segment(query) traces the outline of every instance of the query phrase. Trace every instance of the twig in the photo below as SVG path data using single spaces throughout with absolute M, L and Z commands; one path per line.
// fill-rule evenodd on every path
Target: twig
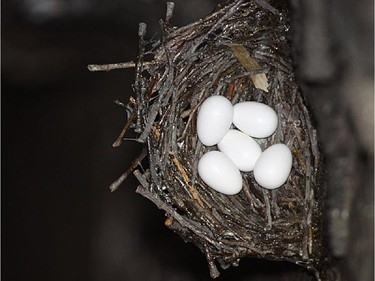
M 96 71 L 108 71 L 116 69 L 122 69 L 131 68 L 135 67 L 135 63 L 132 61 L 123 63 L 105 64 L 100 65 L 96 64 L 92 64 L 87 66 L 88 70 L 93 72 Z
M 107 64 L 100 64 L 102 65 L 96 64 L 91 64 L 87 66 L 88 70 L 92 72 L 101 71 L 109 71 L 119 69 L 123 69 L 132 68 L 136 67 L 136 63 L 132 61 L 128 62 L 121 63 Z M 147 66 L 155 64 L 154 60 L 150 62 L 142 62 L 143 66 Z
M 134 113 L 133 113 L 127 121 L 124 126 L 121 132 L 114 143 L 113 142 L 112 147 L 118 147 L 122 144 L 123 138 L 125 134 L 129 128 L 133 123 L 136 117 Z
M 167 8 L 165 22 L 167 26 L 170 24 L 170 21 L 173 15 L 174 7 L 174 2 L 167 2 L 166 5 L 167 3 Z
M 171 152 L 169 152 L 173 162 L 176 166 L 180 172 L 186 185 L 189 187 L 189 190 L 193 198 L 197 201 L 200 206 L 204 208 L 203 202 L 202 201 L 199 196 L 197 191 L 193 185 L 192 184 L 185 170 L 175 155 Z
M 146 156 L 147 154 L 147 149 L 144 147 L 141 153 L 130 165 L 127 169 L 116 181 L 111 184 L 109 188 L 111 192 L 112 192 L 116 191 L 121 184 L 135 169 L 142 161 Z
M 220 248 L 220 243 L 213 240 L 211 236 L 203 229 L 201 225 L 195 225 L 194 221 L 192 221 L 185 217 L 179 214 L 169 205 L 162 201 L 159 197 L 148 190 L 147 188 L 149 184 L 147 182 L 143 177 L 137 169 L 134 174 L 141 184 L 142 185 L 137 187 L 136 192 L 140 194 L 151 201 L 160 209 L 171 215 L 177 221 L 184 227 L 189 229 L 196 234 L 209 243 L 214 245 Z
M 266 208 L 267 221 L 267 225 L 266 229 L 267 231 L 271 230 L 272 226 L 271 205 L 270 207 L 270 204 L 268 194 L 268 190 L 262 189 L 265 202 Z
M 215 263 L 215 261 L 211 254 L 207 245 L 206 244 L 202 247 L 204 247 L 204 250 L 209 267 L 210 273 L 211 278 L 216 278 L 220 276 L 220 272 L 219 272 L 217 267 Z

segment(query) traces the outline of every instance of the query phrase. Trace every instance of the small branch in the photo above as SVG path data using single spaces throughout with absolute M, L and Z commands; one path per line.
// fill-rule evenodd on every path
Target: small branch
M 138 170 L 134 170 L 134 174 L 141 184 L 141 185 L 137 187 L 136 192 L 141 195 L 153 202 L 159 209 L 163 210 L 175 219 L 183 228 L 188 229 L 194 233 L 198 236 L 203 240 L 219 249 L 226 246 L 218 242 L 207 232 L 203 228 L 203 226 L 186 217 L 181 215 L 170 205 L 162 201 L 159 197 L 148 190 L 149 185 L 145 178 L 141 174 Z
M 267 225 L 266 229 L 267 231 L 271 230 L 272 226 L 272 222 L 271 209 L 268 195 L 268 191 L 264 189 L 262 189 L 265 202 L 266 209 L 267 221 Z
M 144 147 L 140 155 L 132 162 L 128 168 L 116 181 L 111 184 L 109 188 L 111 192 L 112 192 L 116 191 L 121 184 L 135 169 L 147 155 L 147 149 L 145 148 Z
M 112 147 L 119 147 L 122 143 L 123 138 L 125 134 L 133 122 L 134 122 L 135 118 L 135 114 L 132 114 L 128 120 L 125 124 L 121 132 L 114 143 L 113 142 Z
M 188 176 L 183 166 L 179 161 L 175 155 L 170 151 L 169 154 L 171 157 L 173 162 L 179 171 L 182 176 L 185 183 L 187 185 L 192 196 L 203 209 L 204 207 L 204 205 L 198 194 L 198 192 L 193 185 Z
M 217 21 L 210 29 L 206 34 L 199 39 L 197 41 L 193 47 L 191 48 L 193 51 L 194 52 L 208 36 L 208 35 L 213 33 L 214 31 L 218 29 L 218 28 L 222 23 L 222 22 L 228 18 L 233 15 L 240 5 L 242 4 L 243 0 L 240 0 L 232 6 L 228 11 L 227 13 L 226 13 L 219 19 Z
M 136 94 L 137 92 L 136 99 L 136 107 L 137 115 L 136 126 L 134 131 L 138 133 L 142 131 L 142 125 L 144 119 L 142 109 L 144 98 L 145 86 L 145 82 L 142 76 L 144 59 L 145 47 L 146 43 L 144 38 L 146 34 L 147 26 L 144 22 L 139 23 L 138 34 L 139 39 L 138 44 L 138 56 L 136 66 L 136 71 L 134 87 Z
M 98 71 L 108 71 L 116 69 L 122 69 L 131 68 L 135 67 L 136 64 L 132 61 L 123 63 L 105 64 L 100 65 L 96 64 L 92 64 L 87 66 L 88 70 L 93 72 Z
M 174 2 L 168 2 L 165 4 L 167 4 L 167 8 L 165 22 L 168 26 L 170 23 L 170 21 L 173 15 L 174 7 Z
M 127 107 L 124 103 L 119 100 L 115 100 L 114 103 L 119 106 L 126 109 Z
M 210 276 L 214 279 L 220 276 L 220 272 L 218 270 L 217 266 L 216 266 L 214 257 L 211 254 L 207 245 L 205 243 L 204 248 L 204 252 L 206 256 L 207 261 L 209 266 Z
M 256 0 L 254 1 L 258 4 L 263 8 L 267 10 L 276 15 L 279 15 L 280 13 L 277 9 L 273 7 L 268 3 L 266 1 L 260 0 Z
M 132 68 L 136 67 L 136 63 L 132 61 L 128 62 L 120 63 L 108 64 L 104 64 L 100 65 L 98 64 L 92 64 L 87 66 L 88 70 L 92 72 L 101 71 L 109 71 L 117 69 L 123 69 Z M 154 64 L 156 62 L 143 62 L 142 65 L 145 66 Z

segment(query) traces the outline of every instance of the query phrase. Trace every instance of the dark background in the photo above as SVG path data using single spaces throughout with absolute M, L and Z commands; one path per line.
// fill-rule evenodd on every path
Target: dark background
M 111 146 L 126 120 L 126 112 L 112 102 L 118 99 L 126 102 L 130 93 L 134 74 L 133 69 L 94 73 L 87 72 L 86 65 L 93 63 L 110 63 L 134 60 L 137 52 L 137 31 L 139 21 L 148 23 L 148 38 L 158 32 L 158 19 L 164 17 L 166 2 L 159 0 L 16 0 L 3 0 L 2 5 L 2 216 L 2 279 L 8 280 L 210 280 L 204 257 L 193 245 L 184 243 L 180 238 L 163 226 L 164 214 L 145 199 L 134 193 L 137 183 L 132 176 L 112 195 L 108 189 L 109 184 L 121 174 L 140 151 L 141 145 L 130 141 L 115 149 Z M 327 230 L 333 255 L 344 280 L 358 280 L 365 281 L 373 279 L 373 151 L 373 106 L 374 102 L 373 77 L 373 3 L 369 0 L 354 1 L 292 0 L 291 40 L 298 78 L 314 114 L 326 159 L 328 191 Z M 222 272 L 221 280 L 301 280 L 308 275 L 293 265 L 243 259 L 239 267 Z M 209 13 L 219 1 L 177 0 L 173 24 L 179 26 L 192 22 Z

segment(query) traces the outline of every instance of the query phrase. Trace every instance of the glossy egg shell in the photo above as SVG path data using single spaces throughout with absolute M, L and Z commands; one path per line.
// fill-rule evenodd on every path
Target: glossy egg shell
M 198 173 L 202 180 L 210 187 L 217 191 L 227 195 L 232 195 L 236 194 L 241 191 L 242 187 L 242 177 L 240 172 L 231 160 L 223 153 L 219 151 L 210 151 L 202 156 L 198 163 Z
M 199 139 L 204 145 L 209 146 L 216 145 L 225 135 L 228 131 L 232 123 L 233 119 L 233 107 L 230 101 L 226 98 L 222 96 L 211 96 L 204 101 L 201 106 L 197 118 L 197 134 Z
M 235 104 L 234 107 L 233 123 L 238 129 L 252 137 L 257 138 L 265 138 L 271 136 L 275 131 L 278 125 L 278 117 L 276 113 L 272 108 L 267 105 L 262 103 L 249 101 L 250 102 L 243 102 Z
M 218 144 L 218 149 L 231 159 L 240 171 L 249 172 L 253 170 L 256 163 L 262 151 L 258 143 L 254 139 L 247 135 L 237 130 L 231 129 Z
M 273 189 L 277 188 L 281 186 L 285 183 L 288 178 L 291 171 L 292 165 L 292 154 L 288 146 L 284 144 L 278 143 L 280 144 L 275 144 L 266 149 L 260 156 L 254 167 L 254 177 L 257 183 L 261 186 L 267 189 Z

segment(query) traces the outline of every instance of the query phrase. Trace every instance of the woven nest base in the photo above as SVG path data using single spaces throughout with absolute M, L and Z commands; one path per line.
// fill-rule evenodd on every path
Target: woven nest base
M 138 135 L 138 141 L 147 144 L 142 156 L 135 161 L 133 167 L 147 154 L 148 168 L 143 173 L 138 170 L 134 172 L 141 184 L 136 191 L 165 211 L 167 218 L 165 224 L 185 240 L 194 243 L 206 256 L 212 278 L 219 276 L 218 265 L 224 268 L 238 264 L 241 258 L 249 257 L 297 263 L 311 271 L 317 280 L 326 280 L 326 257 L 322 234 L 322 210 L 324 191 L 320 184 L 321 164 L 316 134 L 294 75 L 287 38 L 289 28 L 286 16 L 287 12 L 284 6 L 260 1 L 236 1 L 218 8 L 202 20 L 181 28 L 175 28 L 169 25 L 173 10 L 173 3 L 168 3 L 167 18 L 161 22 L 162 33 L 160 41 L 145 42 L 146 25 L 142 23 L 139 30 L 140 42 L 138 61 L 136 67 L 135 95 L 128 104 L 129 119 L 126 128 L 131 127 Z M 197 113 L 203 101 L 211 95 L 223 95 L 233 103 L 248 101 L 262 102 L 272 107 L 277 113 L 280 125 L 272 136 L 259 142 L 263 150 L 273 144 L 283 142 L 291 149 L 293 156 L 293 167 L 287 182 L 277 190 L 267 190 L 260 187 L 254 180 L 252 173 L 243 173 L 243 190 L 237 195 L 227 196 L 212 190 L 197 176 L 197 165 L 199 158 L 205 153 L 218 147 L 204 147 L 197 138 L 196 127 Z

